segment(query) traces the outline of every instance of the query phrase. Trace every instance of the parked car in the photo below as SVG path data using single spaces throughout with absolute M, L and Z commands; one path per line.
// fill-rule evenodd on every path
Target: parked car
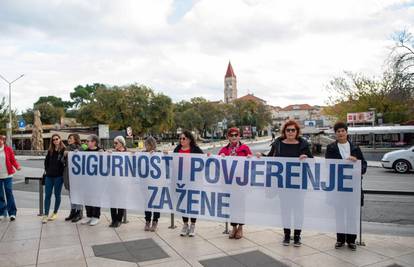
M 410 171 L 414 170 L 414 146 L 410 148 L 398 150 L 386 153 L 383 157 L 381 161 L 383 168 L 390 169 L 394 169 L 396 172 L 401 173 L 406 173 Z

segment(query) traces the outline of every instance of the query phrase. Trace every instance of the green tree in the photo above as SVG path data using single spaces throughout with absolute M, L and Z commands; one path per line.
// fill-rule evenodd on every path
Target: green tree
M 0 102 L 0 134 L 4 135 L 5 133 L 6 135 L 7 128 L 6 130 L 6 125 L 9 121 L 8 110 L 8 106 L 6 105 L 5 98 L 3 97 Z
M 102 84 L 96 83 L 95 83 L 91 85 L 88 84 L 84 86 L 80 85 L 74 88 L 74 92 L 70 92 L 70 97 L 73 101 L 73 103 L 75 107 L 79 107 L 83 105 L 83 104 L 87 104 L 91 102 L 94 98 L 95 91 L 99 88 L 106 88 L 106 86 Z
M 60 97 L 52 96 L 41 96 L 34 104 L 35 107 L 41 104 L 46 103 L 51 105 L 57 108 L 63 108 L 64 112 L 65 111 L 73 106 L 73 103 L 69 101 L 63 101 Z

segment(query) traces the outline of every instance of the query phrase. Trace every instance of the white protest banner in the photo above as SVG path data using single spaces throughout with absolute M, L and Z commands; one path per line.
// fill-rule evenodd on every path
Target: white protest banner
M 354 163 L 350 161 L 340 160 L 281 158 L 266 157 L 258 158 L 209 156 L 197 154 L 127 153 L 85 152 L 69 152 L 70 195 L 72 203 L 111 208 L 123 208 L 140 211 L 157 211 L 210 220 L 299 229 L 304 229 L 355 234 L 359 232 L 361 167 L 359 161 Z

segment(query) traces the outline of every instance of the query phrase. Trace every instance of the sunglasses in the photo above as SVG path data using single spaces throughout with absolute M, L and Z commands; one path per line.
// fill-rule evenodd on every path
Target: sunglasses
M 238 137 L 240 135 L 236 134 L 230 134 L 229 137 Z
M 60 138 L 54 138 L 51 140 L 56 141 L 60 140 L 58 139 Z
M 296 132 L 296 129 L 294 128 L 286 128 L 285 131 L 288 132 Z
M 179 138 L 180 141 L 186 140 L 188 138 L 184 137 Z

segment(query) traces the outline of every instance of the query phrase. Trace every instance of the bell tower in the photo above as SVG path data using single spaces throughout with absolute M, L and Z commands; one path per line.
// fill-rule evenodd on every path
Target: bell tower
M 226 73 L 224 81 L 224 101 L 225 103 L 229 103 L 236 99 L 237 99 L 237 85 L 236 74 L 235 76 L 230 60 L 228 66 Z

